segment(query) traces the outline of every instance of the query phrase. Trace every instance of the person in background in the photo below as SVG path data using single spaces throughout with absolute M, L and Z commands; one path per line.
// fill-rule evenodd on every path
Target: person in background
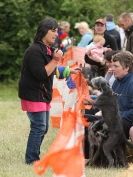
M 97 19 L 95 23 L 94 30 L 94 35 L 100 35 L 104 37 L 105 41 L 104 47 L 111 48 L 113 50 L 117 50 L 118 48 L 117 44 L 114 38 L 107 34 L 106 31 L 106 23 L 105 19 L 99 18 L 101 19 Z M 103 76 L 104 78 L 105 74 L 105 62 L 101 62 L 103 63 L 99 62 L 93 61 L 86 55 L 85 55 L 84 59 L 87 64 L 94 65 L 98 67 L 99 72 L 99 76 Z M 93 41 L 92 39 L 91 43 Z
M 106 24 L 106 20 L 101 18 L 99 19 L 97 19 L 95 23 L 94 30 L 94 34 L 98 34 L 103 36 L 105 38 L 105 42 L 104 47 L 107 47 L 112 49 L 113 50 L 118 50 L 118 46 L 115 39 L 111 36 L 108 34 L 107 35 Z
M 105 40 L 103 36 L 99 35 L 94 35 L 93 40 L 93 42 L 89 44 L 86 48 L 87 52 L 86 50 L 86 53 L 90 59 L 94 60 L 92 61 L 100 62 L 104 62 L 104 52 L 109 51 L 107 50 L 112 50 L 112 49 L 105 47 L 103 47 L 105 43 Z
M 27 112 L 27 115 L 30 121 L 30 129 L 25 156 L 25 164 L 31 164 L 35 161 L 39 160 L 40 150 L 41 145 L 44 138 L 48 130 L 49 124 L 49 119 L 50 103 L 52 98 L 52 94 L 53 78 L 56 70 L 57 70 L 60 78 L 64 77 L 69 78 L 69 81 L 67 83 L 69 87 L 73 88 L 72 81 L 69 77 L 70 71 L 68 67 L 64 68 L 65 67 L 56 67 L 62 58 L 63 52 L 58 49 L 53 49 L 52 47 L 58 34 L 57 29 L 58 31 L 58 25 L 57 21 L 53 18 L 47 18 L 42 20 L 39 25 L 37 29 L 33 44 L 26 49 L 24 56 L 19 84 L 19 88 L 18 95 L 21 100 L 21 104 L 22 110 Z
M 79 47 L 85 47 L 89 44 L 93 37 L 93 35 L 92 31 L 89 27 L 88 23 L 84 21 L 80 22 L 75 24 L 75 29 L 78 29 L 79 33 L 83 36 L 82 37 L 80 41 L 77 45 Z
M 112 88 L 113 92 L 117 97 L 116 96 L 117 99 L 119 110 L 120 115 L 122 124 L 123 125 L 123 129 L 127 139 L 130 137 L 133 142 L 133 93 L 133 55 L 131 52 L 127 51 L 119 51 L 114 54 L 113 53 L 109 56 L 105 56 L 106 58 L 111 56 L 111 67 L 115 80 L 113 83 Z M 91 122 L 100 119 L 102 115 L 98 115 L 99 112 L 97 111 L 100 111 L 95 108 L 93 108 L 85 112 L 85 117 Z M 89 143 L 87 140 L 88 132 L 86 128 L 85 132 L 84 149 L 84 153 L 86 161 L 89 157 Z M 88 104 L 92 104 L 96 101 L 91 98 L 88 99 L 88 100 L 84 100 L 85 102 L 83 103 L 87 104 L 87 101 L 88 101 Z
M 119 111 L 121 118 L 121 119 L 123 126 L 124 131 L 127 138 L 132 137 L 133 137 L 132 130 L 131 133 L 130 130 L 130 129 L 133 125 L 133 55 L 131 52 L 127 51 L 122 51 L 112 56 L 112 70 L 114 74 L 115 78 L 115 80 L 112 87 L 113 91 L 117 96 L 118 105 L 119 107 Z M 129 131 L 130 132 L 130 135 L 129 136 Z
M 73 42 L 72 40 L 69 36 L 70 28 L 71 27 L 69 22 L 65 21 L 61 21 L 57 24 L 59 24 L 58 31 L 58 36 L 55 41 L 54 46 L 54 47 L 59 48 L 64 52 L 66 52 L 68 47 L 69 47 L 71 46 Z
M 106 29 L 107 29 L 106 33 L 111 36 L 114 37 L 114 38 L 116 41 L 118 48 L 118 50 L 121 50 L 121 42 L 120 33 L 117 31 L 115 21 L 114 23 L 114 18 L 112 14 L 109 14 L 105 17 L 106 21 Z
M 116 30 L 119 32 L 121 40 L 121 50 L 124 51 L 126 50 L 126 44 L 127 40 L 124 29 L 121 27 L 121 20 L 118 16 L 117 21 Z
M 108 82 L 111 88 L 113 84 L 115 80 L 115 79 L 112 69 L 112 60 L 111 62 L 113 55 L 114 55 L 119 52 L 121 52 L 119 50 L 117 51 L 111 50 L 113 51 L 106 51 L 104 55 L 104 58 L 106 66 L 106 71 L 105 78 Z
M 120 24 L 121 26 L 124 30 L 127 38 L 126 49 L 126 50 L 131 52 L 132 54 L 133 52 L 133 13 L 129 13 L 126 12 L 122 13 L 119 17 Z

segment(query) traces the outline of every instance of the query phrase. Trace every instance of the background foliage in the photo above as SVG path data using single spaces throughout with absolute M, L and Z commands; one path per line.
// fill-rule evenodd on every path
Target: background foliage
M 121 12 L 128 11 L 133 11 L 132 0 L 113 0 L 111 1 L 105 0 L 49 0 L 2 0 L 0 2 L 0 81 L 6 81 L 19 79 L 18 78 L 20 71 L 21 63 L 24 51 L 29 46 L 32 41 L 36 28 L 38 24 L 43 18 L 47 16 L 51 16 L 59 20 L 68 20 L 71 24 L 71 35 L 77 35 L 73 27 L 76 22 L 83 20 L 87 21 L 90 25 L 92 27 L 96 18 L 102 17 L 109 13 L 114 14 L 116 18 Z

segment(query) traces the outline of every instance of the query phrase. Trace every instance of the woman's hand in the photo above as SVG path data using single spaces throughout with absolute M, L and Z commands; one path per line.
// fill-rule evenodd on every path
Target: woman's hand
M 81 72 L 81 68 L 73 68 L 75 69 L 70 68 L 70 74 L 76 74 L 80 72 Z
M 96 102 L 94 100 L 90 98 L 91 99 L 86 99 L 86 97 L 83 101 L 83 104 L 86 105 L 92 105 Z
M 61 50 L 57 49 L 54 51 L 53 57 L 53 61 L 54 60 L 58 62 L 62 59 L 63 53 Z

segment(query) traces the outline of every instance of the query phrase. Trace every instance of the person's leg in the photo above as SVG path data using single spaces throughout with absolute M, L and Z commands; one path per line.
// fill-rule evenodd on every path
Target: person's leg
M 132 125 L 128 120 L 124 119 L 122 119 L 122 123 L 124 132 L 127 139 L 129 139 L 129 131 Z
M 45 134 L 47 133 L 49 124 L 49 112 L 27 112 L 28 118 L 29 116 L 30 124 L 30 131 L 28 139 L 26 151 L 25 158 L 25 162 L 28 164 L 30 164 L 34 162 L 35 161 L 39 160 L 40 151 L 40 147 L 41 145 Z
M 133 141 L 133 127 L 132 125 L 129 131 L 129 136 L 130 136 L 132 143 Z

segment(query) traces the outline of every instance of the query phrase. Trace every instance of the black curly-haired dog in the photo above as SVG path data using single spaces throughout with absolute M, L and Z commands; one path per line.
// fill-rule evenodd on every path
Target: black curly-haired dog
M 88 133 L 89 149 L 89 165 L 93 165 L 104 166 L 103 161 L 103 152 L 102 147 L 103 143 L 108 136 L 108 128 L 106 124 L 102 121 L 100 120 L 96 120 L 98 121 L 91 122 L 88 128 Z M 102 153 L 102 158 L 101 156 Z M 105 162 L 105 159 L 104 160 Z
M 90 84 L 91 79 L 96 77 L 99 76 L 98 69 L 98 67 L 94 65 L 95 66 L 88 66 L 90 67 L 86 66 L 82 67 L 81 72 L 85 78 L 86 80 L 87 78 L 87 82 Z
M 126 153 L 126 144 L 127 144 L 132 147 L 133 147 L 133 144 L 130 143 L 126 140 L 122 125 L 121 120 L 119 113 L 119 109 L 118 108 L 116 95 L 112 93 L 114 92 L 112 90 L 109 86 L 108 82 L 102 77 L 97 77 L 93 79 L 92 78 L 91 82 L 93 86 L 94 87 L 101 91 L 101 95 L 98 96 L 94 105 L 102 111 L 102 116 L 104 121 L 107 125 L 109 130 L 108 137 L 103 143 L 103 151 L 109 163 L 109 167 L 110 167 L 114 166 L 114 162 L 115 162 L 114 158 L 112 154 L 112 151 L 116 152 L 119 165 L 120 166 L 125 167 L 127 166 Z

